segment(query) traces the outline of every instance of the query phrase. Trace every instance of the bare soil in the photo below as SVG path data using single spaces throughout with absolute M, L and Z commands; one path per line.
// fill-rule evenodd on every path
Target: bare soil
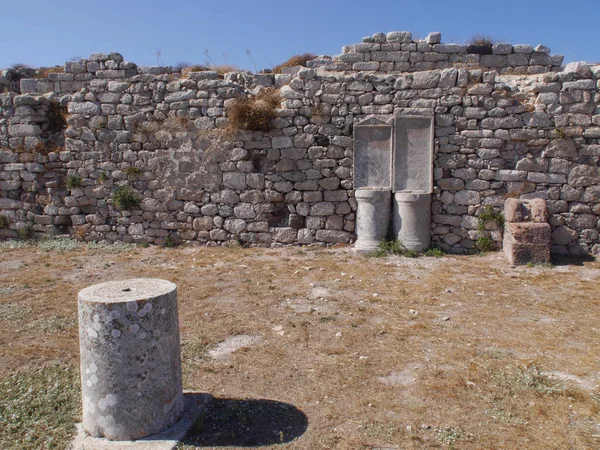
M 172 249 L 150 247 L 118 252 L 84 248 L 61 252 L 32 248 L 0 250 L 0 381 L 45 366 L 78 366 L 77 293 L 84 287 L 105 281 L 137 277 L 165 278 L 178 284 L 178 292 L 185 390 L 211 393 L 216 399 L 181 448 L 240 448 L 252 446 L 288 449 L 456 448 L 465 449 L 600 449 L 599 401 L 600 385 L 600 263 L 592 261 L 565 263 L 551 267 L 511 267 L 499 253 L 475 256 L 369 258 L 353 254 L 348 247 L 259 249 L 183 247 Z M 11 439 L 0 430 L 0 443 Z

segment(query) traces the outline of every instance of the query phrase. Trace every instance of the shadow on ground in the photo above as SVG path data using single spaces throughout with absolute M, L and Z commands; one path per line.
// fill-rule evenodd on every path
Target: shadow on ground
M 577 256 L 564 255 L 552 254 L 552 263 L 556 266 L 570 266 L 568 265 L 583 266 L 587 262 L 592 262 L 596 260 L 595 256 L 589 254 Z
M 263 446 L 287 443 L 299 437 L 307 430 L 308 420 L 304 413 L 292 405 L 270 400 L 216 399 L 204 406 L 202 412 L 190 430 L 183 444 L 198 446 L 229 446 L 246 447 Z

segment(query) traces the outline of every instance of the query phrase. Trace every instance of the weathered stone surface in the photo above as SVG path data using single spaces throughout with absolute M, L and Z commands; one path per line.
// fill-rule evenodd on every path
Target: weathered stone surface
M 476 191 L 464 190 L 456 192 L 454 200 L 456 204 L 461 205 L 475 205 L 480 203 L 480 194 Z
M 370 120 L 368 119 L 356 125 L 354 131 L 354 188 L 391 188 L 392 126 L 377 120 Z
M 512 223 L 507 222 L 505 225 L 505 237 L 519 243 L 542 244 L 548 245 L 550 243 L 552 232 L 551 226 L 547 223 L 536 223 L 532 222 Z
M 344 231 L 330 230 L 317 230 L 315 234 L 315 240 L 322 242 L 331 243 L 349 243 L 352 235 L 349 233 Z
M 508 198 L 505 202 L 504 207 L 504 213 L 505 221 L 509 223 L 513 223 L 530 221 L 532 222 L 543 223 L 547 222 L 548 216 L 546 201 L 542 199 L 530 199 L 528 200 L 512 198 Z
M 429 247 L 431 235 L 431 194 L 423 193 L 398 192 L 394 194 L 393 203 L 393 215 L 392 220 L 394 234 L 399 241 L 409 250 L 422 251 Z
M 398 112 L 395 119 L 395 133 L 393 159 L 393 192 L 407 191 L 415 193 L 431 193 L 433 185 L 433 116 L 413 117 L 405 117 L 402 112 Z
M 439 71 L 429 71 L 427 72 L 418 72 L 414 73 L 411 85 L 412 89 L 426 89 L 433 88 L 437 86 L 440 79 L 441 75 Z
M 544 157 L 552 157 L 567 158 L 577 156 L 577 149 L 576 145 L 573 140 L 569 138 L 563 139 L 556 139 L 551 142 L 547 147 L 544 153 Z
M 570 171 L 568 177 L 568 181 L 569 185 L 576 187 L 582 187 L 597 184 L 600 182 L 600 167 L 581 164 L 573 167 Z
M 379 244 L 379 242 L 385 239 L 389 228 L 391 213 L 391 191 L 388 189 L 359 189 L 355 191 L 355 197 L 358 205 L 357 209 L 356 230 L 357 240 L 353 249 L 359 253 L 366 253 L 373 252 Z
M 182 76 L 171 68 L 140 68 L 116 55 L 97 55 L 80 63 L 68 63 L 65 74 L 51 74 L 47 80 L 21 80 L 21 95 L 9 91 L 19 85 L 0 73 L 0 105 L 0 197 L 22 202 L 18 207 L 4 208 L 0 213 L 10 215 L 12 231 L 34 221 L 38 230 L 61 223 L 87 227 L 89 240 L 133 239 L 162 244 L 166 236 L 219 243 L 232 238 L 232 233 L 251 246 L 277 242 L 271 228 L 286 226 L 299 230 L 293 243 L 318 242 L 316 230 L 353 232 L 357 218 L 355 193 L 366 173 L 365 186 L 384 184 L 402 192 L 434 188 L 434 239 L 456 251 L 469 250 L 476 238 L 473 218 L 483 203 L 501 207 L 504 194 L 547 198 L 553 227 L 566 226 L 578 233 L 574 242 L 555 246 L 563 250 L 600 248 L 596 187 L 600 178 L 598 165 L 600 129 L 598 67 L 585 64 L 570 64 L 564 73 L 557 72 L 562 56 L 548 54 L 548 48 L 496 43 L 487 54 L 472 54 L 464 45 L 442 44 L 439 32 L 413 42 L 409 32 L 388 33 L 377 33 L 360 44 L 345 47 L 341 56 L 311 60 L 308 68 L 293 68 L 281 75 L 196 72 Z M 228 110 L 238 93 L 247 92 L 252 96 L 265 86 L 277 86 L 284 100 L 269 132 L 240 130 L 226 136 L 219 132 L 228 125 Z M 51 101 L 69 107 L 64 151 L 53 151 L 60 138 L 45 123 Z M 141 199 L 140 209 L 129 211 L 115 210 L 113 197 L 118 187 L 128 184 Z M 376 161 L 379 140 L 373 138 L 376 125 L 396 128 L 380 143 L 385 152 L 394 141 L 391 157 Z M 430 139 L 425 131 L 408 130 L 404 119 L 435 116 Z M 80 176 L 82 187 L 61 195 L 65 174 Z M 374 125 L 361 140 L 361 125 Z
M 153 279 L 135 279 L 104 283 L 89 287 L 79 292 L 79 318 L 83 413 L 83 428 L 90 436 L 105 437 L 111 440 L 133 440 L 159 433 L 174 424 L 182 415 L 184 406 L 182 388 L 176 286 L 168 281 Z
M 68 111 L 70 114 L 74 114 L 95 115 L 100 114 L 101 110 L 99 103 L 89 102 L 82 102 L 80 103 L 70 102 L 68 106 Z
M 34 124 L 15 124 L 13 125 L 9 125 L 8 132 L 10 136 L 18 137 L 33 136 L 38 136 L 42 134 L 42 130 L 38 125 Z
M 273 237 L 276 242 L 287 243 L 292 243 L 296 240 L 297 236 L 297 229 L 289 227 L 284 228 L 275 228 L 273 232 Z
M 551 262 L 550 245 L 546 244 L 537 244 L 516 242 L 506 238 L 503 243 L 503 251 L 510 264 L 515 265 L 523 265 L 531 263 L 536 264 L 547 264 Z
M 567 245 L 574 241 L 578 238 L 578 233 L 577 231 L 565 226 L 559 226 L 553 231 L 552 235 L 552 239 L 553 243 L 560 245 Z

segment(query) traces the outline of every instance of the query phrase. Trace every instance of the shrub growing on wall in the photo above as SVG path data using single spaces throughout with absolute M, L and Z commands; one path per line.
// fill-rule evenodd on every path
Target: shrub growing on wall
M 117 208 L 121 210 L 129 210 L 134 208 L 138 206 L 140 202 L 139 198 L 133 189 L 129 186 L 120 186 L 115 192 L 113 197 L 114 203 Z
M 266 88 L 256 95 L 243 97 L 235 99 L 227 109 L 227 113 L 229 121 L 229 129 L 236 130 L 269 131 L 271 121 L 277 117 L 277 110 L 280 106 L 282 100 L 277 89 L 271 88 Z

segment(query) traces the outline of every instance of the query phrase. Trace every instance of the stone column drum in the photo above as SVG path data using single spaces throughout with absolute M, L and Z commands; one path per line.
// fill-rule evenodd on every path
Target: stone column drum
M 359 253 L 368 253 L 374 251 L 378 246 L 380 241 L 385 239 L 388 231 L 390 221 L 391 201 L 391 191 L 388 189 L 371 188 L 373 189 L 358 189 L 354 192 L 357 203 L 357 215 L 356 228 L 357 240 L 353 249 Z
M 429 247 L 431 231 L 431 194 L 402 192 L 394 193 L 393 212 L 393 225 L 394 235 L 408 250 L 423 251 Z
M 103 283 L 86 288 L 79 292 L 79 317 L 80 351 L 83 410 L 83 428 L 88 435 L 117 441 L 138 439 L 162 432 L 178 421 L 184 410 L 182 386 L 176 285 L 166 280 L 154 279 L 131 279 Z

